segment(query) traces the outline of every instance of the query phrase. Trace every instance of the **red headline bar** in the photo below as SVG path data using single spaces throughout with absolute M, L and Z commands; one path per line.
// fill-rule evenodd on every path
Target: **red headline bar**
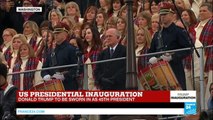
M 170 102 L 170 91 L 18 91 L 17 93 L 17 97 L 16 101 L 19 102 Z

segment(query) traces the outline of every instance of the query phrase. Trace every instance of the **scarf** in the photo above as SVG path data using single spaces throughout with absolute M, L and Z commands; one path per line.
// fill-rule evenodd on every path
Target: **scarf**
M 38 47 L 37 43 L 36 45 L 37 41 L 37 36 L 33 35 L 33 37 L 31 37 L 31 38 L 29 42 L 29 43 L 32 47 L 34 50 L 35 51 L 37 51 Z
M 33 88 L 33 83 L 35 75 L 35 72 L 27 72 L 29 73 L 24 73 L 23 84 L 24 82 L 23 89 L 24 90 L 29 90 L 32 86 Z M 25 70 L 27 71 L 28 70 L 34 70 L 36 69 L 39 62 L 39 60 L 37 58 L 33 57 L 32 58 L 28 58 L 28 60 L 26 64 Z M 17 86 L 20 91 L 20 74 L 14 74 L 12 77 L 12 81 L 13 85 Z M 13 72 L 20 72 L 21 70 L 22 60 L 18 60 L 15 64 L 13 70 Z

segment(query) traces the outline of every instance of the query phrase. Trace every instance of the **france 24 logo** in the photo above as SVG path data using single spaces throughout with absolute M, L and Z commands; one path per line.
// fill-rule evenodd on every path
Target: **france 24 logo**
M 184 113 L 185 115 L 189 115 L 196 114 L 196 102 L 185 102 L 184 105 Z

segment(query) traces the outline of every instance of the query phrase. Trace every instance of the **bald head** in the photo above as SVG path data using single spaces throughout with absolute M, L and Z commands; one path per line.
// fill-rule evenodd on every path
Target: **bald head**
M 109 46 L 113 48 L 115 45 L 119 43 L 120 39 L 120 35 L 119 31 L 115 28 L 109 28 L 106 32 L 106 42 L 107 42 Z

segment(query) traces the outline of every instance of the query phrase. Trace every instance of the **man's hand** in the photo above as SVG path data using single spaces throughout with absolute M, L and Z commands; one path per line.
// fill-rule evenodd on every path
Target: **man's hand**
M 155 57 L 151 57 L 149 60 L 150 65 L 151 64 L 154 64 L 158 62 L 158 59 Z
M 51 76 L 48 74 L 47 76 L 46 74 L 43 78 L 44 81 L 48 81 L 51 80 Z
M 57 73 L 53 75 L 52 78 L 63 80 L 65 79 L 64 75 L 60 73 Z
M 171 54 L 167 53 L 163 55 L 160 57 L 161 59 L 168 62 L 172 60 L 172 58 Z

